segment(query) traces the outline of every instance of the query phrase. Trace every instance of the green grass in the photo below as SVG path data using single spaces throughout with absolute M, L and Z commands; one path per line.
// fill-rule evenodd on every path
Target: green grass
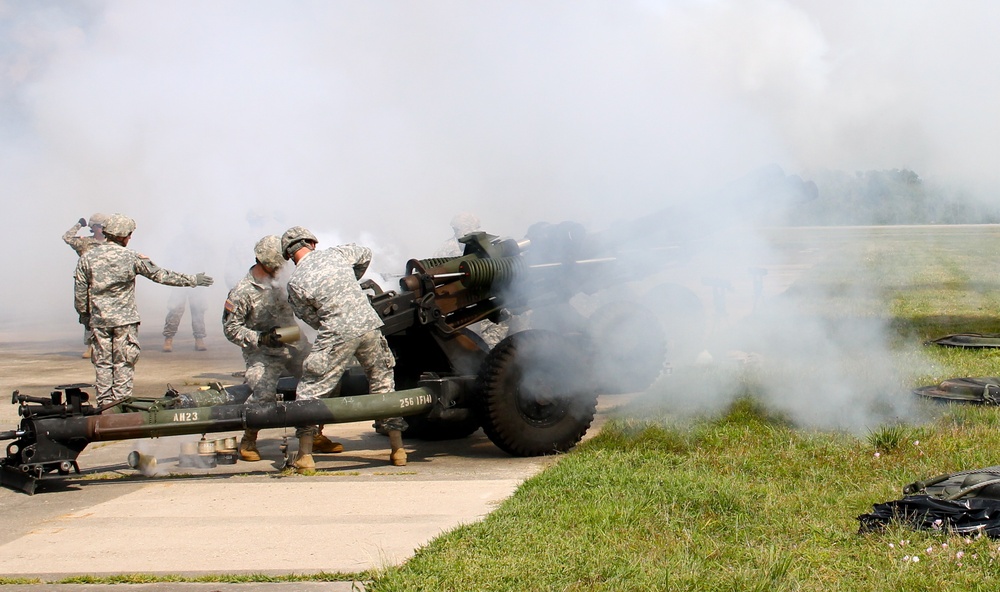
M 993 272 L 1000 239 L 981 229 L 966 235 L 945 230 L 931 238 L 905 233 L 858 233 L 857 241 L 837 246 L 836 254 L 807 272 L 776 304 L 796 311 L 804 325 L 816 324 L 847 345 L 836 353 L 837 374 L 858 384 L 851 401 L 875 421 L 864 427 L 811 427 L 794 404 L 773 398 L 774 384 L 785 384 L 795 398 L 824 396 L 808 380 L 823 376 L 819 363 L 807 358 L 767 359 L 755 364 L 684 368 L 618 412 L 598 436 L 561 458 L 554 466 L 530 480 L 482 522 L 464 526 L 435 539 L 401 567 L 380 570 L 366 589 L 374 591 L 445 590 L 718 590 L 817 591 L 840 590 L 996 590 L 1000 585 L 1000 542 L 892 527 L 883 532 L 859 535 L 857 517 L 877 503 L 901 497 L 901 487 L 914 480 L 950 471 L 995 465 L 1000 447 L 1000 409 L 919 401 L 908 389 L 950 377 L 1000 375 L 1000 351 L 924 347 L 922 341 L 954 332 L 1000 332 L 998 291 Z M 860 330 L 873 324 L 881 331 L 867 338 Z M 689 403 L 708 399 L 719 402 L 715 407 Z M 874 363 L 869 359 L 876 348 L 885 352 Z M 760 333 L 763 324 L 743 335 Z

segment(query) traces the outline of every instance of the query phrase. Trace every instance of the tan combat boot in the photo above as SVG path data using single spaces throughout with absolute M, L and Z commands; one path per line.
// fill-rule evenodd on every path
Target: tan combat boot
M 173 338 L 169 337 L 165 337 L 162 349 L 163 352 L 172 352 Z
M 239 453 L 242 460 L 251 462 L 256 461 L 260 461 L 261 459 L 256 443 L 257 437 L 259 430 L 254 430 L 246 429 L 239 445 Z
M 81 357 L 84 359 L 90 359 L 92 356 L 93 349 L 92 345 L 88 345 L 86 349 L 82 352 Z
M 203 338 L 196 338 L 195 341 L 195 348 L 193 348 L 197 351 L 206 351 L 207 349 Z
M 407 463 L 407 454 L 402 443 L 402 434 L 400 430 L 389 430 L 388 432 L 391 450 L 390 457 L 391 464 L 395 466 L 405 466 Z
M 341 443 L 332 441 L 321 433 L 313 437 L 313 451 L 321 453 L 338 453 L 343 452 L 344 448 Z
M 316 466 L 312 456 L 312 450 L 314 435 L 308 434 L 299 437 L 299 449 L 291 464 L 296 468 L 296 472 L 301 474 L 310 471 L 314 471 Z

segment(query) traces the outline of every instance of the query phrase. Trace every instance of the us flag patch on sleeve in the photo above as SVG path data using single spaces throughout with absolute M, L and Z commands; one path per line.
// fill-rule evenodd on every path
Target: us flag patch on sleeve
M 231 313 L 234 312 L 234 308 L 235 308 L 231 301 L 228 298 L 225 302 L 224 307 L 226 311 Z

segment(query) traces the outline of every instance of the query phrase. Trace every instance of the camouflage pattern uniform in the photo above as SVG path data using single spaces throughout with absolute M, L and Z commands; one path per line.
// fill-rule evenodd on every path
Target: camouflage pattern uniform
M 303 336 L 295 346 L 270 347 L 258 345 L 260 333 L 266 332 L 275 327 L 287 327 L 296 325 L 294 314 L 288 302 L 286 290 L 275 281 L 268 280 L 260 281 L 249 271 L 230 291 L 225 304 L 223 315 L 223 330 L 227 339 L 241 348 L 246 365 L 245 379 L 254 391 L 247 403 L 263 403 L 276 401 L 277 381 L 283 375 L 301 376 L 303 359 L 309 351 L 309 342 Z
M 168 309 L 162 334 L 166 338 L 173 338 L 178 331 L 186 307 L 190 306 L 192 332 L 195 339 L 204 339 L 206 335 L 205 313 L 206 307 L 203 297 L 198 293 L 189 293 L 179 290 L 173 290 L 168 301 Z
M 75 282 L 74 301 L 76 310 L 94 333 L 94 349 L 92 360 L 96 370 L 96 389 L 99 404 L 129 396 L 132 392 L 135 363 L 139 357 L 138 328 L 140 320 L 135 301 L 135 279 L 139 274 L 159 284 L 194 287 L 197 281 L 195 275 L 183 274 L 160 268 L 147 258 L 130 249 L 109 241 L 91 248 L 79 260 L 74 277 Z
M 95 245 L 104 244 L 105 241 L 99 239 L 94 236 L 85 236 L 81 237 L 77 236 L 78 232 L 86 226 L 77 221 L 62 237 L 65 242 L 77 253 L 78 257 L 82 255 Z M 92 331 L 85 327 L 84 330 L 84 344 L 91 347 L 93 340 Z M 85 352 L 83 356 L 87 357 L 89 353 Z
M 303 374 L 297 388 L 297 399 L 312 399 L 332 392 L 355 356 L 363 367 L 368 378 L 371 394 L 394 391 L 393 371 L 395 360 L 380 329 L 383 324 L 358 282 L 370 263 L 373 252 L 365 247 L 350 244 L 311 252 L 298 261 L 287 285 L 289 302 L 296 316 L 318 331 L 311 351 L 303 363 Z M 387 430 L 406 430 L 406 424 L 401 417 L 384 420 Z
M 93 236 L 88 236 L 78 237 L 77 234 L 84 226 L 78 222 L 72 226 L 62 237 L 64 241 L 76 252 L 78 256 L 82 256 L 94 246 L 104 244 L 104 241 L 99 240 Z

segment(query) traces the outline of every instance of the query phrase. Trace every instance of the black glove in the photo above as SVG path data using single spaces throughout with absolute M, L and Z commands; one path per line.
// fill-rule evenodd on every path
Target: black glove
M 79 313 L 79 323 L 89 329 L 90 323 L 90 314 Z
M 283 345 L 277 332 L 277 327 L 273 327 L 266 332 L 260 332 L 258 339 L 258 347 L 280 347 Z
M 81 227 L 83 227 L 88 226 L 86 218 L 80 218 L 78 222 Z
M 204 273 L 197 273 L 196 276 L 196 286 L 211 286 L 214 282 L 213 277 L 208 276 Z

